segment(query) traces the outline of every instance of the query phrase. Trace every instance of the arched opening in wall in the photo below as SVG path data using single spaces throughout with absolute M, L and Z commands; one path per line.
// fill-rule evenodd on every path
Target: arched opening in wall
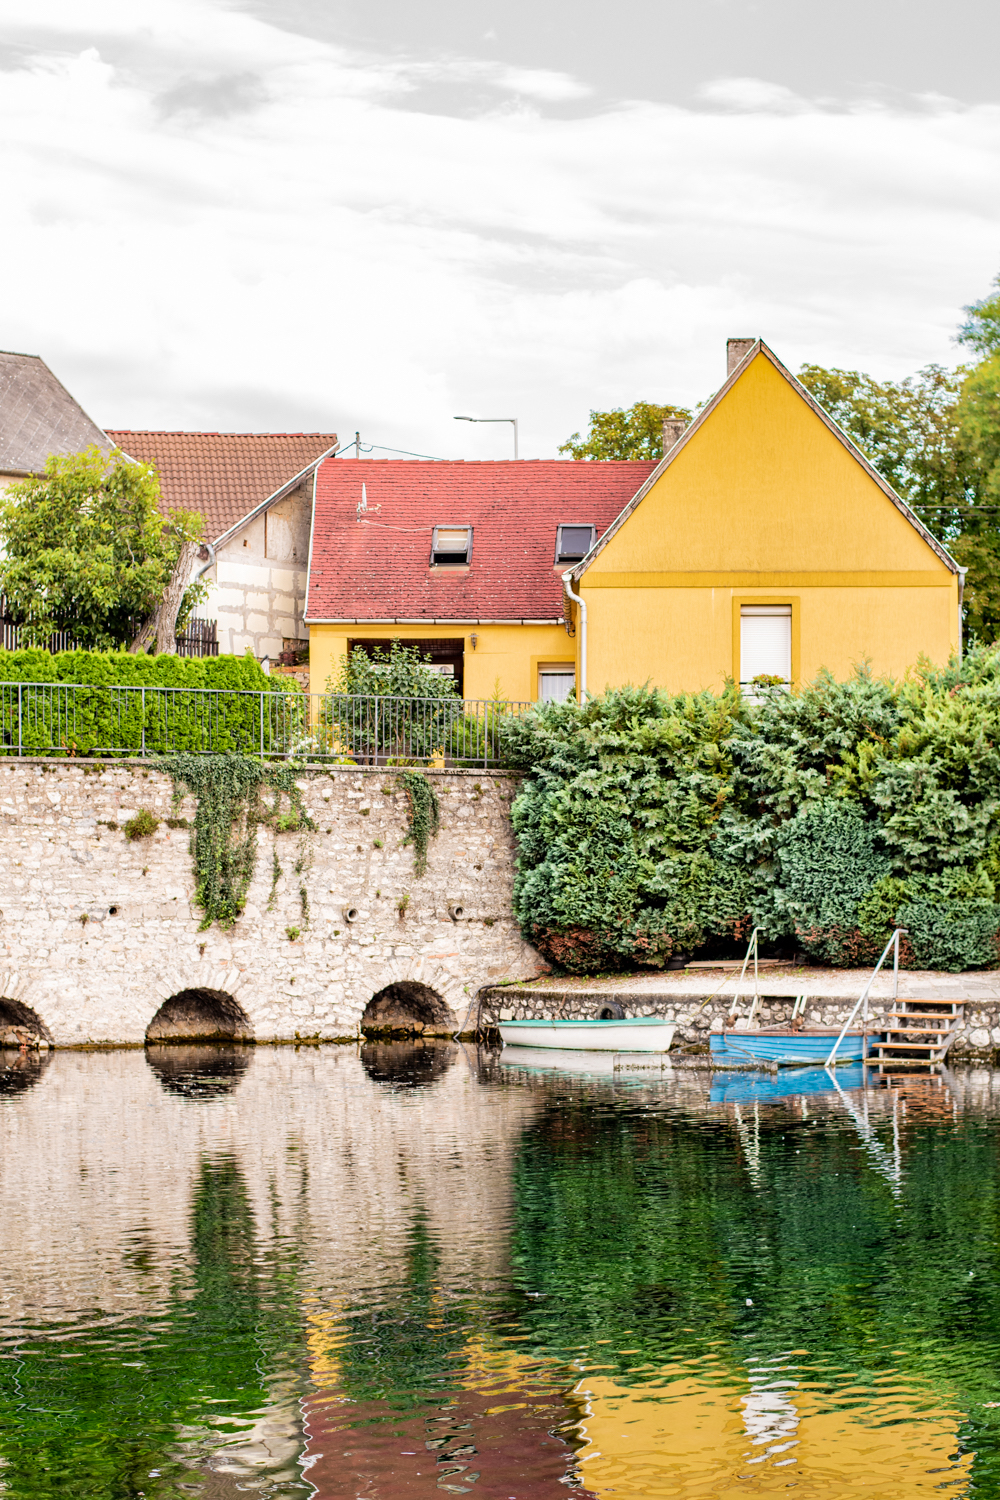
M 249 1067 L 254 1053 L 253 1045 L 242 1042 L 189 1045 L 182 1043 L 154 1049 L 146 1054 L 148 1064 L 166 1092 L 197 1101 L 206 1101 L 234 1091 Z
M 451 1010 L 437 993 L 428 986 L 416 981 L 402 981 L 388 986 L 376 994 L 367 1005 L 361 1019 L 361 1030 L 367 1036 L 397 1037 L 428 1036 L 450 1036 L 457 1026 Z
M 206 989 L 187 989 L 171 997 L 163 1003 L 148 1026 L 145 1037 L 146 1043 L 254 1041 L 253 1027 L 244 1010 L 233 997 L 221 991 Z
M 6 1048 L 37 1047 L 39 1042 L 52 1043 L 51 1034 L 39 1015 L 30 1007 L 11 999 L 0 997 L 0 1047 Z

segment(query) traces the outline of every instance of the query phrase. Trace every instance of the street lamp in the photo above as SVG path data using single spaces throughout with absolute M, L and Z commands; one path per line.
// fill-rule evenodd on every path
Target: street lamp
M 512 423 L 514 431 L 514 459 L 518 460 L 518 419 L 514 418 L 507 418 L 485 419 L 468 416 L 455 416 L 453 420 L 459 420 L 477 423 Z

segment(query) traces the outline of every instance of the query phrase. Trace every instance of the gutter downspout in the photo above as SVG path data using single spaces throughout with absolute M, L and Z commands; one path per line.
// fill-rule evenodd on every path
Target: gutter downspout
M 196 572 L 195 577 L 195 581 L 201 578 L 208 570 L 216 565 L 216 554 L 214 545 L 210 542 L 206 541 L 201 544 L 207 548 L 209 555 L 209 561 Z
M 966 575 L 968 571 L 968 567 L 958 567 L 958 655 L 960 662 L 963 655 L 964 641 L 963 618 L 964 591 Z
M 579 652 L 580 666 L 580 680 L 578 685 L 577 696 L 578 702 L 582 703 L 587 690 L 587 605 L 583 598 L 574 592 L 571 585 L 572 571 L 568 570 L 562 577 L 567 596 L 578 606 L 580 614 L 580 648 Z

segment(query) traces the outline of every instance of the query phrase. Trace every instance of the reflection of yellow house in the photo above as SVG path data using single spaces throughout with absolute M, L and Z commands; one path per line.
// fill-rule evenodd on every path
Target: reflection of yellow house
M 922 654 L 941 663 L 960 645 L 960 571 L 952 558 L 766 346 L 758 341 L 730 340 L 730 378 L 669 451 L 613 525 L 571 574 L 583 608 L 576 607 L 577 681 L 595 694 L 610 686 L 648 681 L 674 691 L 719 688 L 727 676 L 746 683 L 760 673 L 794 682 L 810 680 L 824 666 L 843 679 L 855 663 L 868 657 L 876 674 L 901 675 Z
M 714 1500 L 747 1495 L 785 1496 L 791 1488 L 808 1497 L 880 1497 L 890 1494 L 900 1500 L 936 1493 L 965 1493 L 973 1455 L 956 1453 L 961 1413 L 897 1374 L 887 1374 L 872 1387 L 843 1383 L 831 1391 L 802 1371 L 766 1373 L 741 1385 L 703 1380 L 681 1368 L 628 1386 L 602 1374 L 584 1375 L 573 1394 L 582 1407 L 580 1469 L 585 1491 L 601 1500 L 646 1500 L 670 1496 L 677 1500 Z

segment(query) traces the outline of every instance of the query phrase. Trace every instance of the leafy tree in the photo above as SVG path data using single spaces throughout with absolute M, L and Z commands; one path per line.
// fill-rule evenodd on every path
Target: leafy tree
M 936 535 L 952 537 L 962 533 L 978 498 L 978 471 L 964 442 L 959 406 L 965 372 L 949 372 L 939 365 L 930 365 L 901 382 L 879 381 L 861 372 L 806 364 L 799 372 L 799 380 L 869 458 L 872 464 Z
M 432 666 L 430 657 L 422 655 L 417 648 L 405 645 L 397 638 L 388 643 L 388 651 L 375 647 L 369 655 L 364 649 L 354 648 L 343 661 L 338 674 L 327 681 L 327 689 L 329 693 L 365 696 L 383 696 L 402 699 L 424 698 L 453 699 L 457 696 L 457 686 L 453 678 L 438 672 Z
M 670 405 L 659 405 L 639 400 L 628 410 L 617 408 L 604 412 L 591 410 L 590 425 L 585 439 L 577 431 L 558 449 L 559 453 L 567 453 L 575 460 L 659 460 L 663 455 L 663 420 L 673 417 L 690 423 L 692 414 L 688 409 Z
M 21 626 L 24 645 L 43 646 L 55 631 L 68 631 L 81 647 L 103 650 L 129 643 L 137 650 L 155 642 L 162 652 L 175 650 L 175 626 L 203 524 L 201 516 L 186 512 L 161 513 L 158 478 L 152 466 L 127 459 L 118 448 L 107 457 L 95 445 L 78 454 L 49 456 L 44 476 L 35 476 L 9 487 L 0 500 L 0 589 L 6 598 L 9 617 Z M 202 586 L 187 589 L 186 609 Z

